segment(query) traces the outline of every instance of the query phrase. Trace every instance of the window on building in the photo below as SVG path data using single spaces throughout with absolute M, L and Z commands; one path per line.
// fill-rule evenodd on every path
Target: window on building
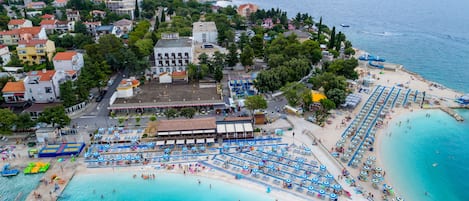
M 170 68 L 166 68 L 166 72 L 171 72 L 171 69 Z
M 52 93 L 52 88 L 50 87 L 45 87 L 45 93 Z
M 160 73 L 163 73 L 164 72 L 164 68 L 160 68 Z
M 184 54 L 185 57 L 188 57 L 189 55 L 188 51 L 187 53 L 186 51 Z

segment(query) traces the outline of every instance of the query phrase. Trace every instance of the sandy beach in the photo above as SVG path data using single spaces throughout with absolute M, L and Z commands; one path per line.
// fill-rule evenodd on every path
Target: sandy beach
M 377 197 L 381 196 L 382 192 L 372 187 L 371 182 L 363 182 L 356 179 L 360 169 L 351 168 L 331 155 L 330 151 L 334 148 L 344 130 L 351 122 L 342 123 L 348 117 L 355 118 L 371 94 L 361 93 L 362 97 L 360 104 L 352 110 L 340 110 L 332 111 L 332 115 L 329 119 L 329 123 L 322 128 L 300 117 L 288 115 L 286 119 L 280 119 L 270 124 L 259 126 L 263 129 L 272 131 L 277 128 L 287 128 L 291 126 L 292 130 L 286 131 L 281 143 L 309 146 L 313 154 L 306 157 L 310 160 L 315 160 L 327 166 L 329 172 L 335 176 L 337 181 L 346 191 L 351 192 L 351 200 L 366 200 L 370 193 Z M 381 70 L 367 66 L 367 62 L 359 62 L 360 66 L 356 69 L 360 75 L 360 79 L 368 75 L 374 78 L 374 82 L 370 89 L 378 85 L 390 87 L 398 85 L 415 90 L 427 92 L 428 103 L 425 108 L 451 107 L 459 106 L 453 100 L 463 94 L 433 82 L 428 81 L 419 76 L 404 69 L 398 69 L 394 71 Z M 104 174 L 112 172 L 132 172 L 138 175 L 144 172 L 153 172 L 157 175 L 168 173 L 183 174 L 184 168 L 177 167 L 171 170 L 166 169 L 158 170 L 154 168 L 155 163 L 145 166 L 137 166 L 113 168 L 88 168 L 82 157 L 73 163 L 67 158 L 65 162 L 59 163 L 54 159 L 50 159 L 51 169 L 43 176 L 44 180 L 49 180 L 54 174 L 66 181 L 54 192 L 54 184 L 41 182 L 36 189 L 31 192 L 26 200 L 56 200 L 73 176 L 84 174 Z M 374 155 L 377 159 L 377 166 L 381 167 L 386 171 L 380 156 L 380 147 L 381 141 L 387 138 L 388 123 L 393 119 L 414 111 L 424 110 L 416 103 L 407 108 L 393 108 L 389 116 L 385 119 L 384 126 L 378 130 L 374 144 L 374 152 L 367 152 L 366 157 Z M 194 174 L 195 175 L 220 180 L 260 192 L 265 193 L 266 186 L 243 179 L 235 179 L 232 175 L 208 168 Z M 286 190 L 274 185 L 272 192 L 268 195 L 277 200 L 311 200 L 303 194 Z M 342 174 L 344 168 L 348 170 L 356 181 L 357 187 L 351 186 L 345 177 L 336 177 Z M 24 165 L 28 162 L 15 160 L 12 165 Z M 392 185 L 392 180 L 385 177 L 385 183 Z M 20 149 L 21 155 L 26 156 L 26 149 Z M 29 161 L 46 161 L 49 159 L 31 159 Z M 358 50 L 356 55 L 362 55 L 363 51 Z M 36 198 L 35 194 L 42 194 L 41 198 Z M 353 90 L 358 91 L 360 84 Z M 362 194 L 356 192 L 358 187 Z M 206 163 L 211 163 L 210 158 Z M 316 142 L 320 142 L 316 145 L 312 145 Z

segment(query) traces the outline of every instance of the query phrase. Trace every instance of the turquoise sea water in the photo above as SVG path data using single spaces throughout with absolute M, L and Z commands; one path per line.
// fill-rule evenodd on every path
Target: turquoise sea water
M 144 180 L 139 177 L 132 179 L 132 173 L 109 173 L 97 175 L 96 174 L 84 175 L 78 175 L 73 178 L 64 191 L 61 201 L 103 200 L 122 201 L 133 200 L 146 201 L 208 201 L 247 201 L 251 200 L 262 201 L 272 201 L 276 199 L 269 197 L 268 193 L 255 191 L 221 181 L 200 177 L 175 174 L 157 174 L 155 180 Z M 100 199 L 102 194 L 105 199 Z M 201 184 L 197 184 L 200 178 Z M 211 183 L 212 188 L 208 187 Z M 114 188 L 117 191 L 113 192 Z
M 465 122 L 458 122 L 445 113 L 439 110 L 431 110 L 427 111 L 417 112 L 395 119 L 390 125 L 391 136 L 382 136 L 381 147 L 382 147 L 381 154 L 386 171 L 386 177 L 390 178 L 394 184 L 398 193 L 403 194 L 406 200 L 417 201 L 465 201 L 469 200 L 469 194 L 467 194 L 469 175 L 469 110 L 458 110 L 458 113 L 462 115 L 466 120 Z M 426 116 L 427 113 L 431 115 L 428 119 Z M 400 127 L 398 121 L 402 122 Z M 428 191 L 428 195 L 424 194 Z
M 43 174 L 25 175 L 21 173 L 20 174 L 14 177 L 0 177 L 0 200 L 5 201 L 10 201 L 15 200 L 15 199 L 21 191 L 22 192 L 18 200 L 25 200 L 26 198 L 32 190 L 36 188 L 39 183 L 39 180 L 42 178 Z
M 365 50 L 372 54 L 384 57 L 387 61 L 402 64 L 408 69 L 417 73 L 428 79 L 442 84 L 451 88 L 469 93 L 469 35 L 469 27 L 467 23 L 469 19 L 468 7 L 469 9 L 469 0 L 428 0 L 424 1 L 416 0 L 395 0 L 391 1 L 369 0 L 335 0 L 331 1 L 311 0 L 232 0 L 236 4 L 251 2 L 256 4 L 263 8 L 279 8 L 287 11 L 291 18 L 298 12 L 308 12 L 318 21 L 320 16 L 323 16 L 323 22 L 331 27 L 336 26 L 337 30 L 345 33 L 355 47 Z M 349 24 L 350 28 L 342 28 L 339 24 Z

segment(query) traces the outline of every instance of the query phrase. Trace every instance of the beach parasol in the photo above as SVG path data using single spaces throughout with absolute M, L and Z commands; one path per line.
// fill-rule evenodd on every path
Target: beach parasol
M 321 189 L 320 191 L 319 189 L 319 194 L 321 195 L 325 195 L 325 191 Z
M 291 180 L 290 179 L 286 179 L 285 182 L 287 183 L 291 183 Z
M 342 189 L 342 186 L 338 184 L 334 184 L 333 187 L 334 189 L 338 191 Z
M 337 199 L 337 195 L 334 193 L 332 193 L 329 195 L 331 199 Z
M 330 182 L 328 181 L 324 181 L 323 184 L 324 187 L 329 187 L 330 186 Z
M 312 182 L 313 183 L 318 184 L 319 180 L 320 179 L 316 177 L 311 180 Z
M 314 189 L 314 187 L 312 186 L 308 186 L 308 190 L 311 191 L 315 190 Z
M 260 166 L 264 166 L 264 162 L 260 161 L 259 161 L 258 165 Z

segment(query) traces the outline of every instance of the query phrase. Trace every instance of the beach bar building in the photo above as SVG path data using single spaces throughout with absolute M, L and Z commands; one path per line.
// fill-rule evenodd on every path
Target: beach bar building
M 217 132 L 219 136 L 220 137 L 224 140 L 239 139 L 245 139 L 252 138 L 254 137 L 253 126 L 250 120 L 234 120 L 232 121 L 228 120 L 224 120 L 222 121 L 217 121 Z
M 214 143 L 217 135 L 216 130 L 217 127 L 215 118 L 209 117 L 211 118 L 184 119 L 168 120 L 162 120 L 158 122 L 156 135 L 157 139 L 156 144 L 157 146 L 166 145 L 185 145 L 197 144 Z

